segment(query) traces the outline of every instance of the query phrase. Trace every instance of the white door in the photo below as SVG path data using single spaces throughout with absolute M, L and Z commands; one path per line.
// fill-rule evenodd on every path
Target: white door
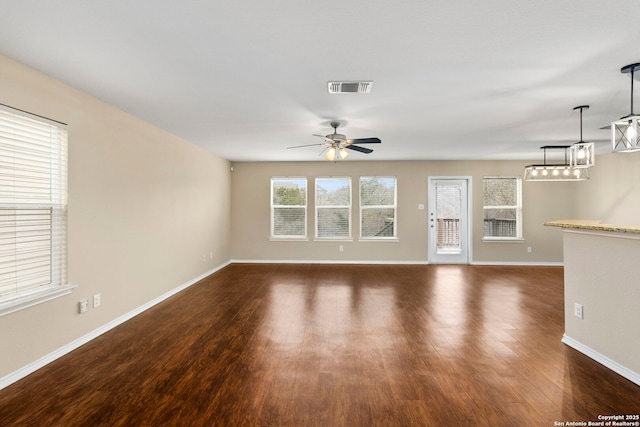
M 470 263 L 470 225 L 469 199 L 470 177 L 429 177 L 428 194 L 428 254 L 430 263 Z

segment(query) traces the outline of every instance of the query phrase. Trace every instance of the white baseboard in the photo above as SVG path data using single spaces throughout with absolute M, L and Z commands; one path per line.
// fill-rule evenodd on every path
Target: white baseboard
M 513 262 L 486 261 L 472 261 L 470 265 L 479 265 L 502 266 L 560 266 L 560 267 L 564 266 L 564 262 L 521 262 L 517 261 Z
M 401 261 L 397 260 L 393 261 L 367 260 L 275 260 L 253 259 L 235 259 L 230 261 L 232 263 L 268 264 L 364 264 L 368 265 L 372 264 L 389 265 L 397 264 L 398 265 L 425 265 L 430 263 L 427 261 Z
M 640 386 L 640 374 L 633 371 L 607 357 L 588 347 L 570 337 L 563 335 L 562 342 L 567 345 L 582 353 L 622 376 Z
M 232 263 L 270 264 L 356 264 L 403 265 L 424 265 L 435 264 L 428 261 L 412 260 L 324 260 L 275 260 L 253 259 L 236 259 L 229 261 Z M 472 261 L 470 265 L 512 266 L 563 266 L 563 262 L 510 262 L 488 261 Z
M 65 345 L 35 361 L 11 373 L 0 379 L 0 390 L 10 385 L 81 346 L 141 313 L 198 282 L 230 264 L 230 262 L 226 262 L 175 288 L 164 294 L 94 330 L 83 336 Z

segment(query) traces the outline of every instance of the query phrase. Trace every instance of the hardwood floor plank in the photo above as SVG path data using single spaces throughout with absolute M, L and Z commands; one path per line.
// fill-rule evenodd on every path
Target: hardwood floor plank
M 599 414 L 637 414 L 640 407 L 639 387 L 560 342 L 563 332 L 563 270 L 557 267 L 529 267 L 406 265 L 323 265 L 233 264 L 50 364 L 0 392 L 0 424 L 11 426 L 234 426 L 410 426 L 475 425 L 481 426 L 552 425 L 556 421 L 596 421 Z

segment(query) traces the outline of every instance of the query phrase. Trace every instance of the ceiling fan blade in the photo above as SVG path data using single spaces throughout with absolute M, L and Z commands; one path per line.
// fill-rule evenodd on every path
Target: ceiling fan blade
M 353 139 L 349 139 L 344 141 L 345 144 L 354 144 L 352 143 L 359 144 L 380 143 L 381 143 L 381 139 L 375 137 L 373 138 L 367 138 Z
M 317 143 L 315 144 L 309 144 L 294 146 L 286 147 L 287 149 L 298 148 L 312 146 L 326 145 L 323 143 Z
M 368 148 L 352 145 L 346 145 L 345 148 L 360 152 L 367 154 L 368 154 L 374 151 L 373 150 Z

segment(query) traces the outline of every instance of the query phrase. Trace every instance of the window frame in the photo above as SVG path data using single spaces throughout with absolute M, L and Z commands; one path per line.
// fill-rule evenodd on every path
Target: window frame
M 524 240 L 523 233 L 522 197 L 522 178 L 517 176 L 483 176 L 483 235 L 482 240 L 486 242 L 518 242 Z M 516 223 L 516 237 L 506 236 L 484 236 L 484 223 L 486 219 L 485 212 L 486 214 L 487 209 L 515 209 Z M 509 205 L 493 206 L 487 206 L 485 203 L 485 199 L 484 184 L 486 179 L 507 179 L 516 181 L 516 206 Z
M 315 178 L 314 196 L 315 208 L 314 240 L 323 241 L 353 241 L 352 234 L 352 228 L 353 217 L 352 213 L 353 199 L 353 180 L 351 176 L 320 176 Z M 340 208 L 348 210 L 348 236 L 319 237 L 319 211 L 322 209 L 330 209 L 333 208 Z M 320 205 L 318 202 L 318 189 L 319 187 L 318 182 L 322 180 L 348 180 L 349 186 L 349 205 Z
M 4 134 L 0 133 L 0 147 L 3 153 L 0 159 L 5 172 L 21 171 L 20 181 L 31 186 L 24 188 L 37 189 L 37 193 L 18 195 L 11 188 L 10 181 L 3 181 L 6 191 L 0 201 L 0 209 L 6 214 L 2 226 L 14 231 L 14 237 L 9 236 L 10 240 L 3 243 L 4 253 L 17 259 L 18 253 L 34 243 L 21 242 L 20 228 L 31 227 L 30 222 L 22 218 L 36 212 L 42 228 L 42 217 L 48 217 L 44 222 L 45 235 L 50 239 L 47 252 L 43 252 L 39 245 L 38 256 L 50 270 L 41 284 L 26 284 L 24 279 L 20 279 L 20 272 L 25 268 L 16 261 L 8 266 L 9 281 L 4 285 L 5 293 L 0 296 L 0 317 L 68 294 L 74 287 L 67 282 L 67 220 L 68 202 L 67 197 L 68 163 L 68 126 L 63 123 L 0 104 L 0 125 Z M 20 167 L 33 160 L 21 160 L 16 164 L 14 159 L 27 159 L 35 155 L 39 157 L 38 164 L 50 164 L 44 169 L 40 166 L 33 166 L 32 172 L 25 172 Z M 34 183 L 40 179 L 34 176 L 46 177 L 45 186 Z M 47 197 L 43 197 L 45 188 Z M 10 280 L 13 271 L 13 282 Z M 9 161 L 13 157 L 14 162 Z
M 359 240 L 366 241 L 398 241 L 397 228 L 397 177 L 393 176 L 360 176 L 358 181 L 359 185 L 359 208 L 360 212 L 359 231 Z M 362 192 L 362 186 L 363 180 L 371 180 L 373 179 L 393 179 L 394 185 L 393 192 L 394 190 L 393 204 L 389 205 L 363 205 L 362 200 L 363 193 Z M 364 211 L 375 209 L 393 209 L 393 236 L 363 236 L 363 227 Z
M 291 240 L 308 240 L 308 199 L 309 187 L 308 178 L 304 176 L 277 176 L 271 178 L 270 183 L 270 240 L 276 241 Z M 296 235 L 275 235 L 275 212 L 277 208 L 280 209 L 284 208 L 285 209 L 289 208 L 294 209 L 304 208 L 304 235 L 300 236 Z M 274 205 L 274 182 L 279 180 L 304 180 L 305 186 L 305 198 L 304 205 Z

